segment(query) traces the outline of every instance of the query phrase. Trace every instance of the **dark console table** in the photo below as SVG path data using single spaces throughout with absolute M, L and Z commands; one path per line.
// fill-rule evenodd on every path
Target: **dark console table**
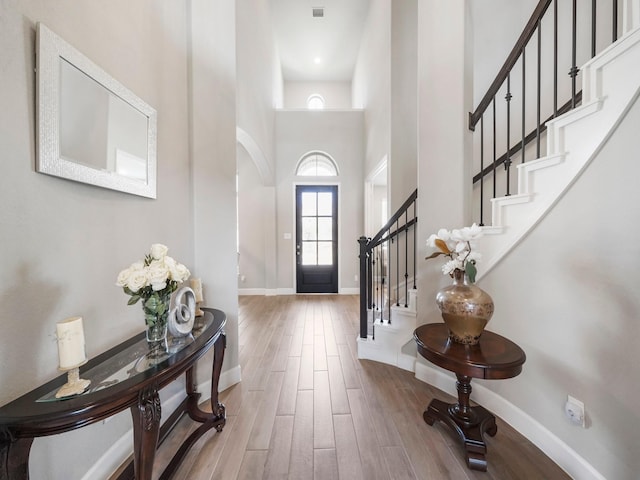
M 472 389 L 470 383 L 472 378 L 495 379 L 504 379 L 518 376 L 527 357 L 519 346 L 504 337 L 488 331 L 484 331 L 477 345 L 464 345 L 450 340 L 447 326 L 441 322 L 419 326 L 414 333 L 419 353 L 426 359 L 435 364 L 456 374 L 458 399 L 457 403 L 449 404 L 437 399 L 432 400 L 422 416 L 428 425 L 434 425 L 435 420 L 440 420 L 458 434 L 462 441 L 466 452 L 467 464 L 470 469 L 487 471 L 486 446 L 483 436 L 485 432 L 492 436 L 498 433 L 494 415 L 481 406 L 470 407 L 469 399 Z
M 191 335 L 180 340 L 169 339 L 166 350 L 151 353 L 143 332 L 91 360 L 80 369 L 80 378 L 92 380 L 88 390 L 82 394 L 60 399 L 55 399 L 55 393 L 66 381 L 66 374 L 58 377 L 0 408 L 0 480 L 27 480 L 30 448 L 35 437 L 59 434 L 105 419 L 129 407 L 133 422 L 134 449 L 133 463 L 120 478 L 151 479 L 156 448 L 184 413 L 202 424 L 184 442 L 160 477 L 164 480 L 171 478 L 191 446 L 208 430 L 215 427 L 220 432 L 226 423 L 225 408 L 218 400 L 218 384 L 223 360 L 226 339 L 223 328 L 226 321 L 226 315 L 220 310 L 204 308 L 204 315 L 198 318 Z M 194 380 L 195 362 L 214 346 L 211 392 L 212 413 L 202 411 L 198 406 L 199 397 Z M 169 416 L 160 429 L 161 407 L 158 391 L 183 373 L 186 373 L 186 395 L 181 405 Z

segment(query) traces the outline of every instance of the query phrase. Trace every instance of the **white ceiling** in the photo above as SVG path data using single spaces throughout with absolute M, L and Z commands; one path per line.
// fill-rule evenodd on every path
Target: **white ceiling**
M 370 0 L 269 0 L 276 45 L 280 56 L 284 81 L 306 81 L 313 82 L 336 81 L 351 81 L 364 26 L 368 12 Z M 313 18 L 312 8 L 324 7 L 324 18 Z M 322 60 L 318 65 L 313 62 L 316 56 Z

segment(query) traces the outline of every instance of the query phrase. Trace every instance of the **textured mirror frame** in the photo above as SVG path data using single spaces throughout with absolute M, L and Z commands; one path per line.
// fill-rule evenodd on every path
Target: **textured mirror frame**
M 43 24 L 38 22 L 37 29 L 36 54 L 37 60 L 36 90 L 37 94 L 36 170 L 42 173 L 89 184 L 150 198 L 156 198 L 156 174 L 157 114 L 155 110 Z M 61 127 L 60 123 L 61 91 L 60 79 L 61 73 L 61 64 L 64 60 L 92 79 L 101 87 L 123 101 L 135 111 L 145 116 L 147 120 L 146 150 L 146 179 L 137 179 L 121 175 L 103 168 L 97 168 L 65 158 L 61 155 Z

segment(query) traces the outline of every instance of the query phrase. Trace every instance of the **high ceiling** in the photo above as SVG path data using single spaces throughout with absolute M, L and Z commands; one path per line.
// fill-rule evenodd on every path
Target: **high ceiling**
M 370 0 L 269 0 L 271 14 L 275 35 L 276 44 L 281 60 L 284 81 L 351 81 L 364 26 L 368 12 Z M 313 17 L 313 9 L 322 9 L 324 17 Z

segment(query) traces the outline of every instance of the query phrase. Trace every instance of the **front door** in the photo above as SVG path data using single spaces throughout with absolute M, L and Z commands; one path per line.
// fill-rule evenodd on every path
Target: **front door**
M 297 293 L 338 293 L 338 272 L 337 215 L 337 186 L 315 185 L 297 185 L 296 190 L 296 263 Z

